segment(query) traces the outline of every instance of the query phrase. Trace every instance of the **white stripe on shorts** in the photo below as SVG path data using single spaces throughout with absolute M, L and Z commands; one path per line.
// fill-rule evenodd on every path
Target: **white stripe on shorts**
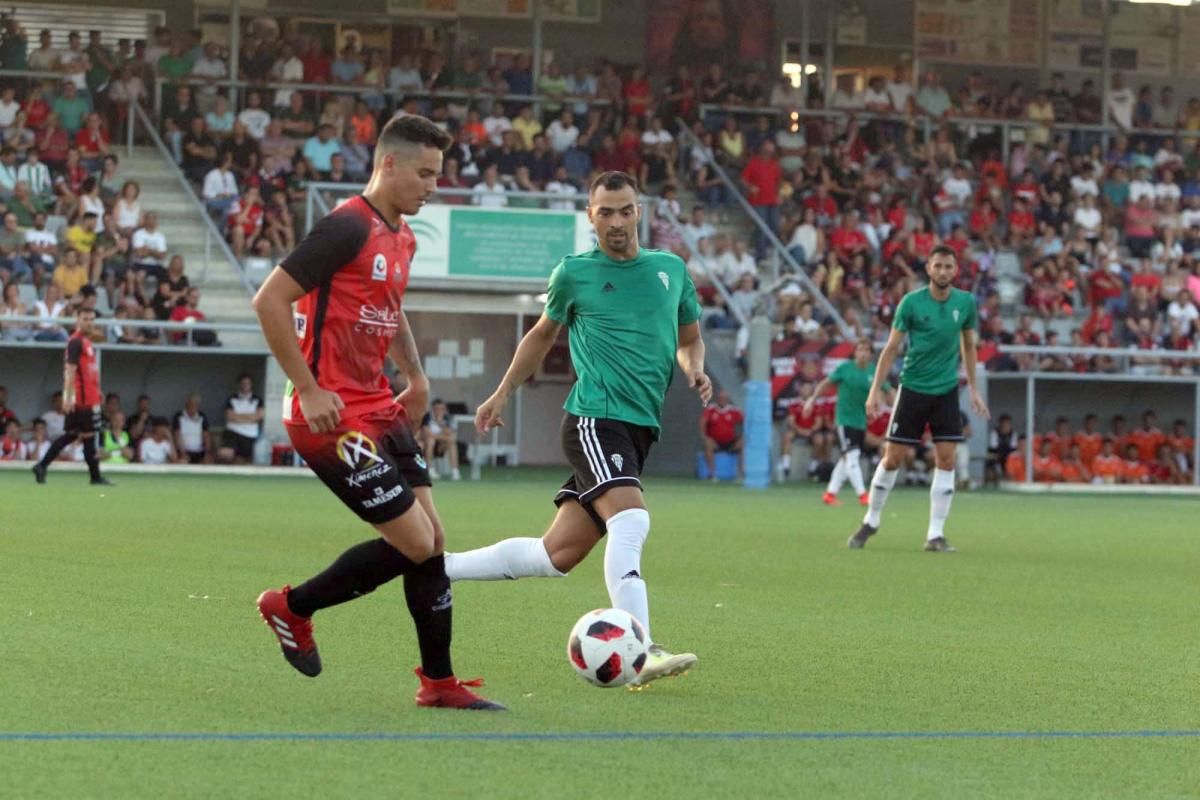
M 603 481 L 611 480 L 612 476 L 598 438 L 595 428 L 596 418 L 588 418 L 585 428 L 585 433 L 589 435 L 599 464 L 603 473 Z
M 579 438 L 580 444 L 593 474 L 594 480 L 598 483 L 604 480 L 602 454 L 599 461 L 598 461 L 588 434 L 588 423 L 590 418 L 580 417 L 577 422 L 577 434 Z

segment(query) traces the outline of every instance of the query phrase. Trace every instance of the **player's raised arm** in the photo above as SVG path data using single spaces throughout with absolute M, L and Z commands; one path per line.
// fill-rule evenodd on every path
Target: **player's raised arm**
M 418 425 L 428 406 L 430 384 L 424 372 L 419 352 L 405 314 L 402 310 L 399 315 L 397 331 L 389 345 L 388 355 L 406 380 L 406 387 L 397 398 L 398 402 L 405 407 L 409 420 Z
M 535 325 L 521 340 L 511 363 L 497 389 L 477 410 L 475 422 L 477 430 L 482 433 L 488 432 L 492 427 L 503 427 L 502 414 L 508 399 L 515 390 L 533 375 L 556 341 L 563 325 L 544 313 Z
M 976 334 L 974 328 L 964 328 L 961 332 L 961 350 L 963 362 L 969 389 L 969 398 L 972 409 L 976 415 L 985 420 L 990 420 L 990 412 L 978 390 L 976 383 L 976 367 L 977 363 Z
M 679 326 L 677 351 L 676 355 L 679 365 L 689 382 L 689 387 L 696 389 L 704 405 L 708 405 L 712 395 L 712 384 L 704 369 L 706 351 L 698 322 L 691 322 Z
M 340 419 L 339 410 L 345 406 L 336 393 L 324 390 L 319 387 L 300 349 L 296 336 L 292 307 L 307 291 L 284 269 L 277 265 L 257 292 L 252 303 L 269 347 L 298 394 L 302 410 L 311 430 L 315 432 L 326 432 L 335 429 Z
M 904 330 L 894 326 L 890 331 L 887 342 L 880 355 L 875 371 L 871 387 L 866 404 L 867 417 L 873 417 L 879 414 L 881 403 L 881 389 L 891 371 L 903 341 L 905 334 Z
M 817 399 L 823 395 L 833 384 L 833 383 L 827 375 L 817 384 L 809 398 L 803 403 L 803 411 L 806 416 L 811 413 Z

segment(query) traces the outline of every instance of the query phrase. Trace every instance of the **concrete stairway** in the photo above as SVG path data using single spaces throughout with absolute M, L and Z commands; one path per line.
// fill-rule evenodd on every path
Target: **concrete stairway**
M 157 212 L 160 227 L 166 238 L 169 252 L 183 255 L 185 262 L 185 270 L 192 284 L 202 288 L 201 310 L 214 322 L 252 322 L 254 318 L 249 296 L 234 266 L 228 262 L 214 239 L 210 248 L 207 271 L 205 267 L 205 240 L 207 228 L 201 212 L 187 197 L 186 191 L 172 172 L 168 164 L 155 147 L 134 147 L 132 155 L 127 155 L 124 147 L 118 150 L 121 176 L 140 183 L 142 210 Z

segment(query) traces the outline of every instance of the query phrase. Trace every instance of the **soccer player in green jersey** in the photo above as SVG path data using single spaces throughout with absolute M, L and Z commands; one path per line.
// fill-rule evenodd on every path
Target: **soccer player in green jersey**
M 826 505 L 841 505 L 836 496 L 848 477 L 861 505 L 867 505 L 868 497 L 864 485 L 860 459 L 867 426 L 866 404 L 875 369 L 871 361 L 873 349 L 871 340 L 863 337 L 856 343 L 853 359 L 842 362 L 832 373 L 821 381 L 804 405 L 804 414 L 811 414 L 815 401 L 833 385 L 837 386 L 835 430 L 841 453 L 822 499 Z
M 587 212 L 599 242 L 596 249 L 565 258 L 552 272 L 544 314 L 521 342 L 499 387 L 477 410 L 476 427 L 482 434 L 503 423 L 502 415 L 510 395 L 534 373 L 565 326 L 568 330 L 572 362 L 578 377 L 566 401 L 561 433 L 562 446 L 573 473 L 553 498 L 558 512 L 542 538 L 511 538 L 477 550 L 447 555 L 447 574 L 454 580 L 495 580 L 528 577 L 563 577 L 607 535 L 603 569 L 611 604 L 638 618 L 651 638 L 646 584 L 642 576 L 641 553 L 651 527 L 639 477 L 649 451 L 660 432 L 662 404 L 677 361 L 690 385 L 707 405 L 713 389 L 704 369 L 705 350 L 698 325 L 700 311 L 694 286 L 682 260 L 674 254 L 640 248 L 637 232 L 640 214 L 636 182 L 624 172 L 604 172 L 592 181 Z M 686 672 L 698 659 L 691 653 L 673 654 L 654 643 L 635 684 L 638 688 L 655 679 Z
M 879 360 L 865 405 L 868 417 L 879 412 L 883 384 L 907 334 L 909 342 L 883 456 L 872 479 L 868 501 L 868 511 L 861 527 L 847 542 L 852 549 L 861 549 L 880 527 L 881 514 L 908 447 L 921 443 L 927 425 L 931 432 L 935 450 L 936 469 L 931 485 L 931 509 L 925 551 L 954 552 L 943 531 L 955 490 L 955 447 L 963 438 L 962 416 L 958 405 L 958 375 L 961 355 L 969 388 L 970 403 L 974 412 L 985 420 L 989 418 L 989 411 L 975 383 L 977 312 L 972 294 L 952 287 L 958 270 L 957 257 L 951 247 L 935 246 L 925 267 L 931 283 L 926 287 L 906 294 L 897 308 L 889 338 Z

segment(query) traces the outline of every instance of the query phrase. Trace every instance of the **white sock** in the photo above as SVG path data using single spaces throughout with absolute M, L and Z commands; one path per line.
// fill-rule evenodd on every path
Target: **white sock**
M 827 486 L 826 493 L 836 496 L 845 481 L 847 473 L 845 457 L 838 459 L 832 472 L 830 480 Z
M 780 458 L 779 463 L 780 469 L 785 470 L 790 469 L 791 461 L 791 455 L 785 455 Z
M 864 519 L 864 523 L 874 528 L 880 527 L 881 514 L 888 496 L 896 481 L 899 470 L 886 470 L 882 461 L 881 461 L 874 474 L 870 487 L 868 511 Z
M 861 466 L 860 455 L 860 450 L 855 449 L 845 454 L 846 472 L 850 482 L 855 492 L 856 496 L 861 496 L 865 490 Z
M 927 540 L 943 537 L 944 524 L 949 514 L 955 490 L 955 472 L 950 470 L 935 469 L 930 492 L 930 521 L 927 536 Z
M 451 581 L 464 580 L 512 580 L 524 577 L 562 577 L 566 574 L 555 569 L 541 538 L 510 538 L 489 546 L 462 553 L 445 553 L 445 571 Z
M 643 624 L 649 642 L 654 640 L 650 636 L 650 627 L 646 586 L 640 571 L 640 556 L 650 528 L 650 518 L 647 510 L 638 508 L 619 512 L 608 519 L 604 565 L 605 578 L 612 606 L 628 612 Z

